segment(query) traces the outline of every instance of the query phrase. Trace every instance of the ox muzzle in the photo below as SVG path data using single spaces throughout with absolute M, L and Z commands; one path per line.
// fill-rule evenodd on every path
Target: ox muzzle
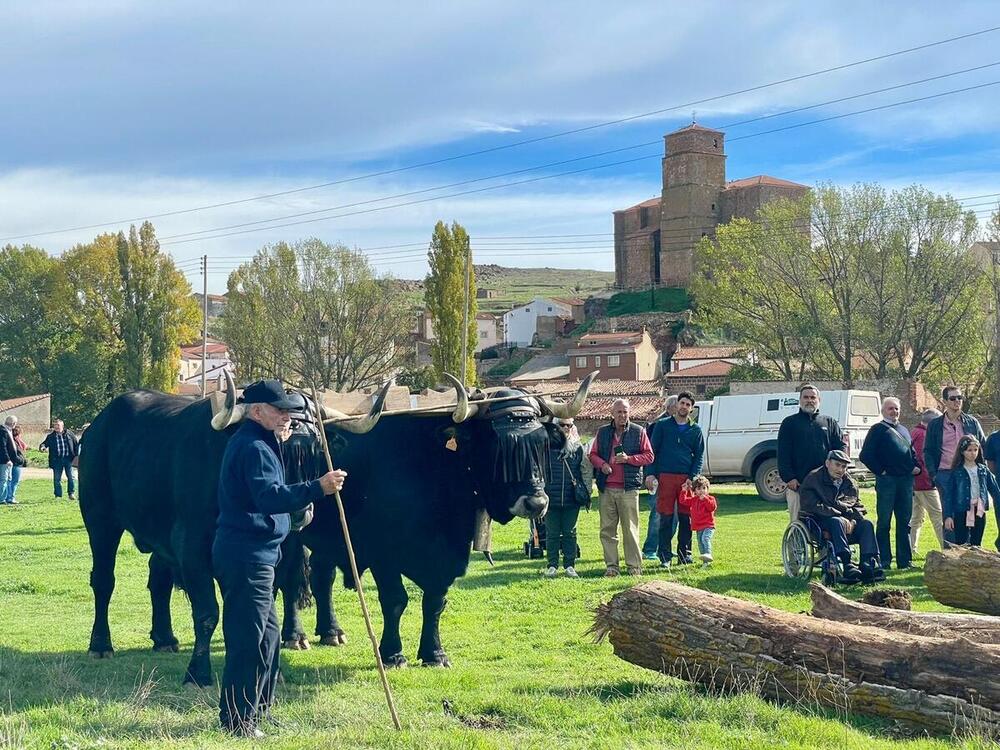
M 513 505 L 509 509 L 510 513 L 516 517 L 536 519 L 544 515 L 548 507 L 549 499 L 543 489 L 537 489 L 531 494 L 523 494 L 518 496 Z

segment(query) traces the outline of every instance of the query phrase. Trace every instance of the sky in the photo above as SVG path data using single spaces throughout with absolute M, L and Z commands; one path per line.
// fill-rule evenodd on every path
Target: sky
M 298 3 L 95 0 L 0 0 L 0 244 L 33 244 L 54 254 L 151 216 L 162 244 L 198 289 L 203 284 L 195 260 L 209 255 L 209 291 L 224 292 L 228 272 L 269 243 L 313 237 L 362 249 L 378 269 L 402 278 L 423 278 L 427 243 L 437 220 L 458 221 L 470 231 L 476 263 L 613 270 L 611 213 L 659 194 L 663 135 L 693 121 L 726 131 L 727 178 L 767 174 L 807 184 L 877 182 L 894 189 L 916 183 L 963 200 L 984 219 L 1000 195 L 1000 84 L 1000 53 L 1000 29 L 901 55 L 736 95 L 726 94 L 999 26 L 996 2 L 757 2 L 708 5 L 685 2 L 436 2 Z

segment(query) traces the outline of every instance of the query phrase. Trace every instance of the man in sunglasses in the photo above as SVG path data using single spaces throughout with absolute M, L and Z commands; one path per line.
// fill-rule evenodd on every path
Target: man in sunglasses
M 982 445 L 985 441 L 985 436 L 981 425 L 976 418 L 963 412 L 964 397 L 959 386 L 944 386 L 941 397 L 945 407 L 944 414 L 929 423 L 924 444 L 924 458 L 927 471 L 938 490 L 942 500 L 943 507 L 949 507 L 945 501 L 946 495 L 950 490 L 951 467 L 955 457 L 958 444 L 963 435 L 973 435 Z M 954 533 L 944 530 L 945 541 L 954 542 Z

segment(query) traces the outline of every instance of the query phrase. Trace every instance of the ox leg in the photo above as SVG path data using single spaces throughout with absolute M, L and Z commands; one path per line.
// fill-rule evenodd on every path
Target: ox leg
M 425 666 L 451 667 L 450 661 L 441 645 L 439 629 L 440 617 L 447 603 L 446 592 L 438 592 L 424 591 L 422 599 L 422 629 L 418 656 Z
M 338 646 L 346 643 L 346 637 L 337 620 L 332 595 L 336 571 L 335 565 L 332 559 L 313 550 L 310 560 L 310 583 L 316 608 L 316 633 L 320 638 L 320 645 Z
M 210 656 L 211 639 L 219 620 L 219 609 L 212 570 L 211 555 L 211 538 L 197 543 L 190 542 L 184 546 L 183 564 L 184 586 L 191 602 L 195 639 L 194 649 L 184 679 L 184 684 L 194 684 L 200 687 L 207 687 L 213 684 Z
M 150 635 L 153 642 L 153 652 L 169 652 L 176 653 L 178 649 L 178 642 L 172 630 L 172 624 L 170 606 L 173 584 L 173 574 L 169 564 L 154 552 L 149 561 L 149 567 L 148 588 L 150 593 L 152 609 L 152 629 Z
M 115 564 L 117 551 L 123 531 L 121 527 L 98 521 L 87 524 L 93 563 L 90 580 L 95 602 L 95 616 L 88 653 L 95 658 L 110 658 L 114 655 L 108 618 L 108 609 L 115 585 Z
M 308 606 L 308 589 L 306 585 L 308 571 L 303 547 L 297 539 L 290 537 L 282 547 L 283 556 L 276 570 L 275 583 L 275 597 L 280 590 L 282 597 L 283 620 L 281 634 L 282 647 L 294 650 L 308 650 L 310 645 L 301 623 L 300 606 Z
M 372 570 L 378 589 L 378 594 L 383 616 L 383 632 L 378 651 L 386 668 L 405 667 L 407 662 L 403 655 L 399 624 L 408 602 L 408 596 L 402 581 L 401 575 L 397 572 L 379 575 Z

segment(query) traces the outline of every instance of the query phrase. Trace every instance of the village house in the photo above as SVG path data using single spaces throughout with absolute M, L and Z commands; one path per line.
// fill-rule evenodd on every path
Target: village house
M 476 314 L 476 323 L 477 329 L 475 342 L 469 341 L 470 345 L 474 345 L 473 352 L 478 353 L 487 348 L 498 345 L 502 342 L 501 321 L 497 316 L 491 313 L 481 312 Z M 419 312 L 416 319 L 416 337 L 418 344 L 418 352 L 421 348 L 419 344 L 432 342 L 436 339 L 431 314 L 425 309 Z
M 27 444 L 31 447 L 37 446 L 49 431 L 52 417 L 51 410 L 51 397 L 48 393 L 4 399 L 0 399 L 0 424 L 9 416 L 16 416 Z M 69 427 L 79 427 L 77 424 Z
M 671 355 L 669 371 L 674 372 L 720 361 L 737 364 L 745 360 L 744 348 L 733 346 L 698 346 L 694 347 L 680 347 Z
M 206 380 L 215 380 L 223 376 L 224 372 L 228 370 L 233 375 L 235 371 L 228 349 L 228 345 L 221 341 L 209 337 L 207 341 L 205 365 Z M 180 384 L 186 386 L 196 386 L 200 389 L 202 370 L 202 342 L 198 341 L 189 345 L 181 347 L 181 355 L 179 377 Z
M 529 302 L 515 307 L 503 314 L 504 341 L 511 346 L 528 346 L 532 344 L 537 334 L 540 338 L 550 338 L 567 332 L 577 325 L 584 322 L 584 300 L 575 299 L 536 297 Z
M 567 352 L 570 379 L 581 379 L 594 370 L 600 370 L 599 378 L 635 381 L 647 381 L 659 378 L 661 374 L 660 356 L 644 328 L 641 332 L 591 333 L 584 335 L 579 341 L 577 347 Z

